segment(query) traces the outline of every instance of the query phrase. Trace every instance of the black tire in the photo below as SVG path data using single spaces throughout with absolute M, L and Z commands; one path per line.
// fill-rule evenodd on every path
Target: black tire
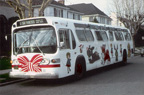
M 78 80 L 83 78 L 85 74 L 86 70 L 85 65 L 85 61 L 83 60 L 78 60 L 76 61 L 75 70 L 75 78 Z
M 123 53 L 123 57 L 122 64 L 125 65 L 127 64 L 127 52 L 125 50 Z

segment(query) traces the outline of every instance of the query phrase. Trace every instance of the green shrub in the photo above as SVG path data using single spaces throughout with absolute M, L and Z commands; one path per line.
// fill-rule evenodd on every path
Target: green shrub
M 3 57 L 5 58 L 0 58 L 0 70 L 9 69 L 11 68 L 10 59 L 11 58 L 9 58 Z

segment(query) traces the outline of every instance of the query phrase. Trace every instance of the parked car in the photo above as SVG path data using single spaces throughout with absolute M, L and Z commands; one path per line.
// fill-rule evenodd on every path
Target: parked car
M 144 48 L 142 48 L 140 53 L 143 58 L 144 55 Z
M 141 51 L 138 49 L 136 47 L 134 53 L 136 54 L 140 54 Z

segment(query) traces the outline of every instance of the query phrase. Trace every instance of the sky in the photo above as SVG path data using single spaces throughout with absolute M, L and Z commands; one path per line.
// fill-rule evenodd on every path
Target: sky
M 112 4 L 112 0 L 65 0 L 65 4 L 68 5 L 82 3 L 92 3 L 93 4 L 102 11 L 108 15 L 110 14 L 110 9 L 109 11 L 110 7 L 110 4 Z

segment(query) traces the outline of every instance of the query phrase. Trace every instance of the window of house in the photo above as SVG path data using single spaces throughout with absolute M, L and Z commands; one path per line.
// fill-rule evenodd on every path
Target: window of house
M 62 10 L 55 8 L 54 9 L 54 16 L 57 17 L 63 17 L 63 10 Z
M 78 20 L 80 20 L 80 15 L 78 15 Z
M 61 10 L 61 17 L 63 17 L 63 10 Z
M 67 18 L 69 18 L 69 12 L 67 12 Z
M 100 23 L 105 24 L 105 19 L 106 18 L 100 17 Z
M 54 16 L 57 17 L 57 11 L 55 7 L 54 10 Z
M 75 19 L 75 14 L 73 12 L 73 19 Z

